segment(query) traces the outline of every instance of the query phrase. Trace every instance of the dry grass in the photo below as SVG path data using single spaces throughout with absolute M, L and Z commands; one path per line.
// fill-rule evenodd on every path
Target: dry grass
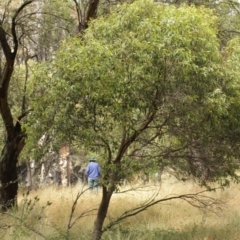
M 216 213 L 206 210 L 200 210 L 181 200 L 168 201 L 154 206 L 147 210 L 131 218 L 127 219 L 111 231 L 104 234 L 103 239 L 185 239 L 216 239 L 228 239 L 219 237 L 215 234 L 224 230 L 221 235 L 228 234 L 232 238 L 239 235 L 240 213 L 239 205 L 240 193 L 240 185 L 233 185 L 224 191 L 220 190 L 208 193 L 209 196 L 223 200 L 225 204 L 222 209 Z M 33 227 L 50 239 L 88 239 L 92 229 L 95 215 L 83 217 L 78 220 L 69 231 L 67 230 L 72 207 L 78 193 L 82 191 L 85 187 L 79 186 L 71 188 L 63 188 L 49 187 L 31 191 L 27 199 L 33 199 L 37 195 L 40 199 L 28 217 Z M 146 187 L 123 193 L 114 193 L 110 205 L 106 223 L 110 222 L 127 210 L 132 208 L 147 199 L 159 189 L 159 186 L 146 186 Z M 181 194 L 197 192 L 203 190 L 189 181 L 188 183 L 178 182 L 175 179 L 166 181 L 162 185 L 159 192 L 158 198 L 163 198 L 172 194 Z M 78 201 L 74 213 L 72 221 L 88 210 L 97 208 L 101 200 L 101 190 L 97 195 L 85 192 Z M 36 234 L 31 234 L 28 236 L 20 223 L 18 228 L 9 227 L 9 229 L 2 228 L 0 235 L 5 239 L 43 239 Z M 154 231 L 162 232 L 166 230 L 168 237 L 164 238 L 157 237 L 153 235 Z M 5 216 L 4 224 L 0 223 L 2 227 L 8 220 L 9 226 L 14 222 L 20 222 L 15 219 Z M 41 207 L 46 205 L 47 201 L 53 202 L 51 206 L 47 207 L 43 214 L 41 212 Z M 20 192 L 18 201 L 21 210 L 24 200 Z M 181 237 L 174 238 L 177 233 L 180 234 L 187 233 L 190 237 Z M 200 233 L 195 232 L 201 232 L 206 235 L 201 235 L 197 238 Z M 21 234 L 16 233 L 21 230 Z M 120 189 L 125 191 L 127 188 Z

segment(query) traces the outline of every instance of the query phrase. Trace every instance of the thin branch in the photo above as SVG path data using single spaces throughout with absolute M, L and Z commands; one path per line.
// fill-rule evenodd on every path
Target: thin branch
M 72 1 L 76 4 L 75 5 L 77 13 L 78 21 L 79 27 L 81 23 L 83 18 L 79 5 L 77 1 L 75 0 Z
M 19 121 L 26 116 L 31 112 L 33 111 L 33 109 L 29 109 L 27 110 L 20 115 L 17 119 L 17 121 Z
M 0 21 L 0 25 L 3 25 L 4 21 L 6 17 L 6 12 L 12 1 L 13 0 L 9 0 L 6 4 L 4 8 L 3 17 L 2 15 L 2 20 Z
M 117 154 L 117 156 L 114 161 L 114 163 L 119 163 L 122 158 L 123 155 L 127 149 L 131 144 L 143 131 L 147 129 L 149 125 L 153 120 L 155 115 L 156 115 L 157 109 L 154 109 L 154 111 L 149 111 L 145 120 L 138 130 L 137 130 L 129 137 L 122 143 Z
M 23 15 L 17 19 L 19 20 L 16 21 L 16 23 L 23 19 L 27 19 L 25 18 L 29 19 L 31 15 L 33 18 L 34 16 L 35 15 L 49 15 L 55 17 L 55 18 L 63 20 L 70 23 L 73 22 L 70 19 L 62 17 L 62 16 L 57 15 L 57 13 L 52 12 L 42 11 L 38 10 L 40 11 L 37 11 L 25 14 L 26 15 Z M 34 20 L 35 20 L 35 18 L 31 19 Z M 54 22 L 52 21 L 47 21 L 50 22 Z M 36 20 L 35 22 L 37 22 Z
M 153 189 L 156 189 L 156 187 L 151 185 L 152 186 L 142 186 L 142 183 L 141 185 L 132 187 L 122 191 L 118 191 L 114 193 L 117 194 L 121 194 L 130 192 L 134 192 L 132 191 L 137 192 L 135 191 L 142 192 L 151 191 L 151 193 Z M 151 189 L 148 187 L 152 187 Z M 147 189 L 145 188 L 149 188 L 149 190 Z
M 224 32 L 230 33 L 239 34 L 240 34 L 240 31 L 234 30 L 222 30 L 221 32 L 225 33 Z
M 133 149 L 131 153 L 127 155 L 130 156 L 134 156 L 136 152 L 151 144 L 157 137 L 162 136 L 163 136 L 164 132 L 162 131 L 163 127 L 167 124 L 168 120 L 172 117 L 171 116 L 170 114 L 163 122 L 159 127 L 158 125 L 158 129 L 155 135 L 152 136 L 149 140 L 144 142 L 141 146 L 141 147 Z
M 18 16 L 25 7 L 33 2 L 35 0 L 30 0 L 25 2 L 17 9 L 17 10 L 14 15 L 12 19 L 12 25 L 11 30 L 13 38 L 14 46 L 14 51 L 13 49 L 14 58 L 17 52 L 18 46 L 18 40 L 16 32 L 16 20 Z
M 209 207 L 211 211 L 215 212 L 215 205 L 216 207 L 217 205 L 219 210 L 221 205 L 224 203 L 221 201 L 205 195 L 202 194 L 210 191 L 209 190 L 205 190 L 200 192 L 193 194 L 173 195 L 171 195 L 162 199 L 155 200 L 158 194 L 158 193 L 154 194 L 148 199 L 144 202 L 138 206 L 132 209 L 126 211 L 122 214 L 114 221 L 110 222 L 105 228 L 103 228 L 102 232 L 104 232 L 108 230 L 114 226 L 118 224 L 123 220 L 130 217 L 137 215 L 139 213 L 144 211 L 153 206 L 162 202 L 178 199 L 184 200 L 185 201 L 191 205 L 198 208 L 205 208 Z M 212 190 L 216 190 L 217 188 L 216 189 L 212 189 Z
M 110 165 L 112 157 L 112 152 L 109 144 L 107 140 L 106 140 L 102 137 L 100 135 L 100 140 L 105 144 L 103 145 L 107 148 L 108 156 L 108 161 L 107 161 Z
M 73 215 L 75 211 L 77 204 L 78 201 L 83 194 L 87 191 L 89 191 L 90 188 L 86 188 L 88 189 L 82 190 L 80 193 L 79 191 L 72 206 L 70 215 L 69 220 L 67 227 L 68 230 L 71 229 L 74 224 L 81 218 L 88 216 L 95 215 L 94 213 L 91 213 L 98 210 L 96 209 L 88 209 L 83 212 L 76 218 L 72 222 L 73 216 Z
M 2 213 L 12 217 L 18 220 L 22 223 L 24 227 L 30 230 L 36 234 L 44 239 L 48 240 L 47 239 L 47 237 L 46 237 L 40 232 L 34 228 L 33 228 L 29 226 L 25 223 L 22 222 L 22 219 L 8 212 L 2 212 Z M 6 227 L 10 228 L 12 226 L 8 225 Z

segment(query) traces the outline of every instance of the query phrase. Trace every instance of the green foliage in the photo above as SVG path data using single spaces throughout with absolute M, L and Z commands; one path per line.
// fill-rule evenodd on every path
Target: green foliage
M 42 220 L 45 216 L 45 212 L 46 208 L 52 204 L 52 203 L 48 201 L 45 206 L 43 206 L 39 208 L 38 204 L 39 200 L 38 196 L 35 196 L 33 199 L 29 198 L 29 192 L 23 194 L 23 197 L 18 207 L 12 209 L 7 212 L 4 213 L 7 220 L 6 222 L 5 220 L 5 226 L 12 229 L 11 238 L 14 239 L 21 239 L 32 236 L 33 233 L 44 238 L 44 234 L 38 231 L 39 225 L 40 225 L 42 224 Z
M 225 46 L 229 40 L 233 38 L 234 36 L 238 36 L 240 27 L 239 22 L 239 9 L 240 3 L 237 1 L 221 0 L 223 1 L 211 0 L 180 0 L 176 1 L 170 0 L 156 0 L 156 2 L 161 3 L 166 5 L 167 4 L 177 5 L 177 6 L 184 3 L 190 6 L 205 6 L 205 7 L 213 10 L 215 15 L 218 16 L 218 35 L 221 40 L 221 44 Z
M 116 169 L 129 169 L 129 158 L 134 162 L 133 166 L 140 166 L 145 169 L 168 166 L 174 169 L 192 174 L 204 182 L 206 178 L 213 180 L 230 175 L 234 176 L 234 170 L 239 166 L 236 161 L 239 151 L 233 152 L 239 146 L 237 141 L 233 145 L 229 136 L 229 125 L 234 129 L 239 125 L 237 121 L 238 111 L 234 112 L 238 105 L 238 92 L 233 86 L 238 85 L 239 71 L 239 57 L 238 46 L 232 42 L 224 51 L 220 51 L 220 42 L 217 36 L 218 30 L 218 21 L 211 10 L 201 7 L 190 7 L 183 5 L 177 8 L 173 6 L 164 6 L 147 1 L 137 1 L 130 5 L 118 6 L 112 14 L 101 17 L 91 22 L 83 38 L 71 38 L 64 41 L 53 63 L 42 68 L 35 77 L 37 82 L 41 82 L 44 94 L 39 92 L 34 100 L 38 106 L 32 120 L 37 119 L 33 126 L 44 124 L 51 127 L 58 138 L 65 142 L 77 141 L 85 147 L 100 154 L 104 171 L 116 172 Z
M 41 10 L 43 14 L 42 13 L 41 26 L 41 31 L 38 32 L 38 40 L 41 47 L 41 54 L 47 55 L 45 59 L 49 59 L 53 57 L 62 40 L 66 37 L 71 33 L 72 33 L 76 25 L 72 16 L 70 7 L 72 6 L 69 1 L 60 0 L 52 1 L 44 0 L 42 4 Z
M 25 92 L 34 92 L 29 81 L 29 76 L 34 77 L 32 66 L 38 61 L 44 61 L 48 59 L 52 59 L 56 50 L 61 43 L 62 39 L 71 34 L 76 26 L 72 16 L 72 1 L 65 1 L 61 0 L 53 1 L 44 1 L 36 1 L 20 11 L 18 18 L 16 22 L 17 26 L 17 38 L 19 38 L 18 50 L 12 78 L 9 85 L 8 100 L 10 109 L 15 123 L 20 116 L 30 109 L 29 100 L 30 94 Z M 10 38 L 12 33 L 11 29 L 12 25 L 12 18 L 17 8 L 21 6 L 21 1 L 9 1 L 5 0 L 0 2 L 2 25 L 9 39 L 10 48 L 13 48 L 12 40 Z M 24 149 L 24 151 L 21 155 L 21 160 L 25 161 L 30 159 L 33 154 L 32 152 L 36 149 L 36 143 L 45 132 L 39 132 L 43 129 L 39 129 L 34 137 L 29 128 L 30 134 L 28 140 L 28 149 Z M 5 59 L 2 49 L 0 52 L 0 70 L 3 71 L 4 67 Z M 1 141 L 0 146 L 4 145 L 5 141 L 4 124 L 1 124 Z M 21 121 L 22 125 L 26 123 L 26 118 L 22 118 Z M 36 123 L 31 130 L 36 129 Z M 36 88 L 38 92 L 40 88 Z M 34 138 L 34 143 L 31 139 Z

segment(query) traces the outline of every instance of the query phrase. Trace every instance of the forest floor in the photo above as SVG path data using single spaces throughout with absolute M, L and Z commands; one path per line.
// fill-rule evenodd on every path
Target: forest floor
M 208 197 L 210 202 L 213 198 L 217 200 L 217 204 L 206 208 L 194 207 L 186 201 L 179 199 L 163 201 L 134 216 L 128 218 L 111 228 L 102 235 L 104 240 L 110 239 L 149 240 L 189 240 L 240 240 L 240 210 L 239 206 L 240 192 L 240 185 L 234 184 L 224 190 L 220 189 L 214 191 L 201 193 Z M 33 240 L 44 239 L 89 239 L 92 231 L 97 209 L 101 200 L 101 188 L 97 194 L 84 191 L 88 186 L 79 185 L 73 187 L 63 188 L 51 186 L 27 192 L 22 190 L 18 197 L 18 202 L 19 208 L 9 214 L 3 215 L 0 221 L 0 239 L 16 239 L 25 240 L 29 239 Z M 198 193 L 205 190 L 190 181 L 182 182 L 172 177 L 163 180 L 161 184 L 156 185 L 152 184 L 141 186 L 132 186 L 128 185 L 120 188 L 117 192 L 113 194 L 105 224 L 114 223 L 118 217 L 130 210 L 137 207 L 142 206 L 153 199 L 158 200 L 178 195 Z M 76 202 L 77 195 L 82 194 Z M 51 205 L 47 204 L 51 201 Z

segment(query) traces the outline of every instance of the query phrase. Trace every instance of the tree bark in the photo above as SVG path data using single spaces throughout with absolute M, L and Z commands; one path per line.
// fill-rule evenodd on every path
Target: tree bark
M 110 201 L 112 195 L 114 191 L 114 188 L 107 189 L 106 185 L 105 187 L 104 185 L 103 187 L 102 194 L 103 192 L 102 198 L 98 211 L 96 219 L 94 225 L 94 229 L 92 235 L 92 240 L 100 240 L 102 235 L 102 229 L 104 221 L 106 217 Z
M 91 18 L 92 19 L 93 19 L 97 17 L 97 13 L 99 2 L 99 0 L 88 0 L 86 4 L 84 4 L 75 0 L 73 0 L 75 4 L 76 9 L 78 18 L 78 32 L 82 34 L 83 34 L 86 29 L 88 28 L 88 24 Z
M 2 211 L 5 211 L 10 208 L 17 205 L 17 200 L 18 184 L 17 165 L 18 157 L 25 144 L 25 135 L 20 132 L 21 133 L 17 133 L 14 139 L 10 139 L 6 142 L 1 154 L 0 161 L 0 179 L 1 183 L 0 190 L 0 202 Z
M 25 139 L 26 135 L 22 130 L 20 120 L 27 114 L 23 112 L 21 117 L 17 118 L 16 124 L 14 124 L 14 119 L 10 107 L 8 100 L 9 86 L 10 82 L 12 78 L 16 56 L 18 49 L 19 41 L 16 30 L 18 16 L 25 7 L 33 2 L 33 0 L 25 1 L 15 12 L 12 18 L 11 25 L 11 33 L 7 34 L 2 25 L 0 25 L 0 42 L 5 58 L 4 68 L 1 67 L 0 80 L 0 113 L 5 127 L 6 133 L 6 141 L 1 154 L 0 159 L 0 202 L 2 210 L 6 210 L 10 208 L 16 204 L 16 200 L 18 187 L 17 165 L 18 157 L 23 148 L 25 144 Z

